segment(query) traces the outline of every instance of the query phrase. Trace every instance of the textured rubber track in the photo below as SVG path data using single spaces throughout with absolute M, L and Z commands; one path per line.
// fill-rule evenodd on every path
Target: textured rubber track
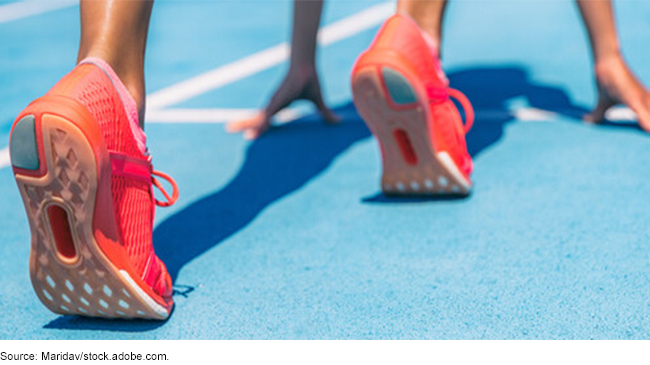
M 392 100 L 390 95 L 391 85 L 384 78 L 384 74 L 379 66 L 368 66 L 360 69 L 353 75 L 352 83 L 354 102 L 357 109 L 363 119 L 377 138 L 381 146 L 383 163 L 382 190 L 386 195 L 468 195 L 471 190 L 471 182 L 464 177 L 447 152 L 436 152 L 429 137 L 429 102 L 412 85 L 408 91 L 408 78 L 403 75 L 399 78 L 399 84 L 392 86 L 393 94 L 407 95 L 416 95 L 416 102 L 405 105 L 399 105 Z M 399 71 L 388 69 L 391 75 L 401 75 Z
M 23 200 L 29 221 L 32 237 L 30 261 L 31 280 L 37 296 L 46 307 L 58 314 L 113 318 L 133 318 L 164 319 L 168 317 L 169 311 L 149 297 L 124 270 L 117 269 L 103 253 L 94 236 L 93 221 L 98 184 L 98 167 L 93 146 L 76 124 L 63 117 L 44 113 L 36 117 L 36 126 L 41 128 L 42 136 L 39 148 L 45 163 L 45 174 L 41 176 L 32 176 L 15 173 L 15 178 Z M 60 240 L 71 236 L 74 242 L 63 242 L 69 247 L 73 245 L 74 249 L 63 252 L 57 248 L 56 237 Z M 52 220 L 48 210 L 54 206 L 63 209 L 67 216 L 67 222 L 61 219 L 61 210 L 54 209 L 56 219 Z

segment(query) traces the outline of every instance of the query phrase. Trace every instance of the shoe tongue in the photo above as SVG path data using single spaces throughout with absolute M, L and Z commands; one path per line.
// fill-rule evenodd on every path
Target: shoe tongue
M 100 58 L 90 57 L 83 60 L 78 64 L 92 64 L 98 67 L 108 76 L 119 95 L 125 110 L 129 122 L 130 128 L 138 147 L 143 154 L 148 154 L 146 144 L 146 136 L 143 130 L 139 126 L 138 119 L 139 121 L 137 104 L 123 83 L 109 64 Z

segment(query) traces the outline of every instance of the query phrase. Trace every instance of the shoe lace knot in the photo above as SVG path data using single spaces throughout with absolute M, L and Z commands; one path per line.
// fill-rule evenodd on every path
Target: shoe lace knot
M 475 116 L 473 107 L 467 97 L 460 91 L 449 87 L 443 88 L 427 85 L 426 89 L 428 97 L 431 103 L 437 104 L 445 101 L 449 98 L 447 97 L 456 99 L 460 104 L 464 111 L 465 117 L 465 122 L 463 126 L 464 132 L 466 135 L 472 128 Z
M 152 158 L 150 155 L 145 159 L 130 156 L 122 153 L 111 151 L 110 158 L 113 175 L 121 176 L 125 178 L 141 181 L 150 184 L 161 192 L 167 201 L 161 201 L 153 197 L 152 199 L 157 206 L 164 207 L 168 207 L 174 204 L 177 200 L 179 196 L 179 190 L 177 185 L 173 178 L 166 174 L 153 169 Z M 172 187 L 171 197 L 156 177 L 166 180 Z

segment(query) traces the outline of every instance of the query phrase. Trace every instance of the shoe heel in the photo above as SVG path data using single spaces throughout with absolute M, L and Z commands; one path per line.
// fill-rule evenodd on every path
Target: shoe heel
M 106 175 L 107 153 L 102 145 L 92 144 L 90 137 L 98 131 L 89 129 L 96 126 L 91 117 L 71 108 L 64 107 L 65 100 L 34 102 L 30 107 L 33 112 L 15 122 L 10 142 L 11 161 L 14 168 L 14 174 L 28 217 L 31 233 L 30 276 L 34 290 L 41 302 L 50 310 L 58 314 L 111 318 L 141 318 L 162 320 L 168 318 L 170 309 L 164 308 L 144 292 L 125 270 L 113 264 L 99 245 L 95 233 L 95 217 L 99 186 L 110 185 L 110 175 Z M 113 207 L 108 205 L 109 212 L 98 212 L 98 214 L 111 214 Z M 98 237 L 104 239 L 107 232 L 101 231 Z
M 411 82 L 414 77 L 408 77 L 408 70 L 402 71 L 388 65 L 369 64 L 354 71 L 352 82 L 354 102 L 360 115 L 377 138 L 381 148 L 383 168 L 381 181 L 383 193 L 389 195 L 468 195 L 470 186 L 462 182 L 457 173 L 452 173 L 457 169 L 446 152 L 437 153 L 431 141 L 429 126 L 429 102 L 424 90 Z
M 419 100 L 416 92 L 408 81 L 406 77 L 391 67 L 373 65 L 362 68 L 355 72 L 352 83 L 353 89 L 354 102 L 360 115 L 377 138 L 382 152 L 383 171 L 382 178 L 382 190 L 387 194 L 409 194 L 416 193 L 427 185 L 412 174 L 422 160 L 421 155 L 429 153 L 425 141 L 426 129 L 426 112 Z
M 92 312 L 91 298 L 83 296 L 83 277 L 93 254 L 92 224 L 97 186 L 97 167 L 94 151 L 81 130 L 72 122 L 60 116 L 41 114 L 37 116 L 27 115 L 14 124 L 10 144 L 11 161 L 14 168 L 16 181 L 22 196 L 29 221 L 32 237 L 32 247 L 30 261 L 30 274 L 33 287 L 40 300 L 47 308 L 56 313 L 86 315 Z M 42 169 L 45 173 L 41 176 L 24 175 L 20 169 L 31 171 Z M 42 141 L 38 141 L 36 129 L 40 129 Z

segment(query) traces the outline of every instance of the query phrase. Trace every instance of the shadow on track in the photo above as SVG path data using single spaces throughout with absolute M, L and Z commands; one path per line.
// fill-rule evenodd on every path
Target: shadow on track
M 342 119 L 340 125 L 333 126 L 322 123 L 318 116 L 312 115 L 284 126 L 272 129 L 261 138 L 251 143 L 246 152 L 245 162 L 234 178 L 222 189 L 201 199 L 180 212 L 168 218 L 154 230 L 154 240 L 157 253 L 166 264 L 172 278 L 176 278 L 180 269 L 187 263 L 220 243 L 249 224 L 266 208 L 283 197 L 297 190 L 322 172 L 344 151 L 357 142 L 370 137 L 370 132 L 356 114 L 352 103 L 334 110 Z
M 342 153 L 356 143 L 370 137 L 369 131 L 356 112 L 352 103 L 334 109 L 342 118 L 341 124 L 336 126 L 325 125 L 316 114 L 274 129 L 250 144 L 246 153 L 245 162 L 237 174 L 224 188 L 198 200 L 183 210 L 169 217 L 155 228 L 153 237 L 157 253 L 166 264 L 172 277 L 176 279 L 180 270 L 188 263 L 223 242 L 250 223 L 265 209 L 281 198 L 297 190 L 319 175 Z M 531 107 L 551 111 L 579 120 L 587 109 L 572 102 L 565 91 L 556 87 L 536 84 L 531 81 L 525 68 L 515 65 L 495 67 L 478 67 L 458 70 L 448 75 L 452 86 L 464 92 L 471 101 L 478 115 L 472 130 L 467 136 L 468 148 L 474 159 L 503 137 L 505 125 L 515 120 L 509 109 L 509 101 L 518 98 L 525 98 Z M 83 329 L 133 332 L 153 330 L 165 323 L 111 321 L 73 317 L 60 317 L 44 326 L 49 329 Z M 391 199 L 379 194 L 361 200 L 370 203 L 401 203 L 428 201 L 432 199 Z

